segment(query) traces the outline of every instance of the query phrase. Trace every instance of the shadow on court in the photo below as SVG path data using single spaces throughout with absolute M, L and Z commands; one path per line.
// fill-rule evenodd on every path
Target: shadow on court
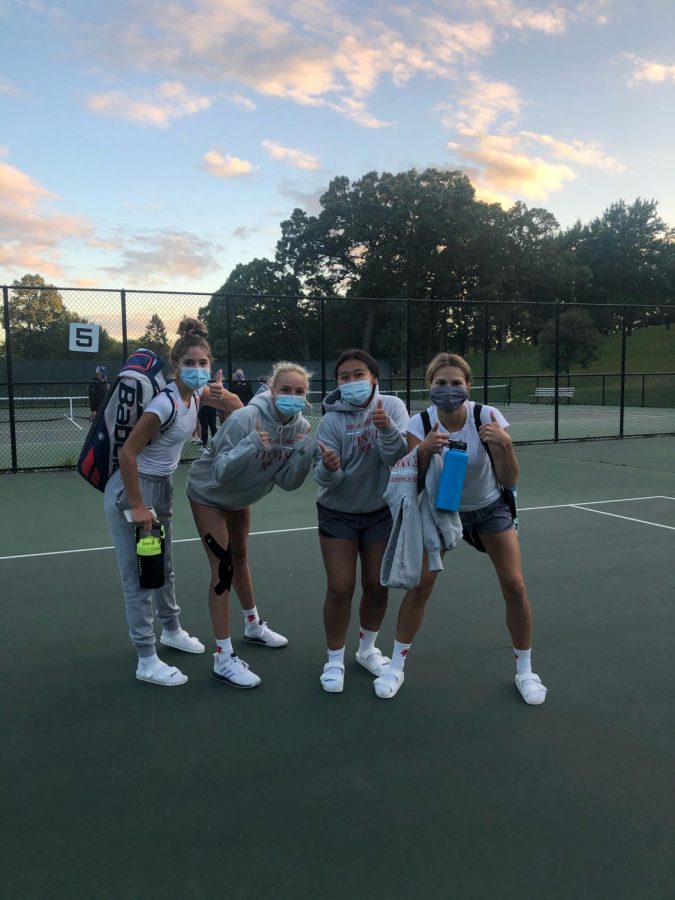
M 191 676 L 187 685 L 169 690 L 136 682 L 113 551 L 62 552 L 109 545 L 99 496 L 72 473 L 8 476 L 0 480 L 5 538 L 0 563 L 6 643 L 3 650 L 3 859 L 0 882 L 2 898 L 297 898 L 377 900 L 388 898 L 666 898 L 675 878 L 672 849 L 673 777 L 672 637 L 675 623 L 672 570 L 675 523 L 675 439 L 521 448 L 521 533 L 526 576 L 535 614 L 534 667 L 550 690 L 544 707 L 527 708 L 513 685 L 514 665 L 496 581 L 486 558 L 463 545 L 449 555 L 407 665 L 405 685 L 391 702 L 375 698 L 371 677 L 352 660 L 356 645 L 356 602 L 349 644 L 345 692 L 334 697 L 321 691 L 318 678 L 325 658 L 321 616 L 324 581 L 316 531 L 315 520 L 312 483 L 290 496 L 277 491 L 254 509 L 252 537 L 251 560 L 261 613 L 291 640 L 279 651 L 242 644 L 242 617 L 233 603 L 233 645 L 264 679 L 257 691 L 238 691 L 210 680 L 211 642 L 206 602 L 207 568 L 183 499 L 185 469 L 176 478 L 176 570 L 183 625 L 208 643 L 204 657 L 161 648 L 161 656 Z M 400 592 L 394 592 L 378 646 L 390 652 Z

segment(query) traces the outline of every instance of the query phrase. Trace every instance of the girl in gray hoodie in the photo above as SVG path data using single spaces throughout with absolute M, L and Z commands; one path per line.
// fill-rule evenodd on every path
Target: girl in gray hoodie
M 262 682 L 232 650 L 229 617 L 229 593 L 233 583 L 244 613 L 245 641 L 277 649 L 288 644 L 286 637 L 271 630 L 258 614 L 247 556 L 248 537 L 250 529 L 250 506 L 267 494 L 277 485 L 288 491 L 300 488 L 311 467 L 315 450 L 315 439 L 309 434 L 311 426 L 301 413 L 305 406 L 310 374 L 301 366 L 288 362 L 280 362 L 272 369 L 270 391 L 255 396 L 248 405 L 229 416 L 216 435 L 207 451 L 192 465 L 188 478 L 187 491 L 196 525 L 204 544 L 211 569 L 209 604 L 216 642 L 213 678 L 240 688 L 254 688 Z
M 321 550 L 328 581 L 324 607 L 324 622 L 329 656 L 319 681 L 326 692 L 343 691 L 345 641 L 351 614 L 351 604 L 356 581 L 356 564 L 359 557 L 361 564 L 360 644 L 355 659 L 377 677 L 390 662 L 374 644 L 387 607 L 388 591 L 380 582 L 380 568 L 392 525 L 391 515 L 383 496 L 388 483 L 391 468 L 406 452 L 406 434 L 409 418 L 405 405 L 398 397 L 378 394 L 379 364 L 364 350 L 353 349 L 344 352 L 337 361 L 334 372 L 339 388 L 324 399 L 325 412 L 318 429 L 314 476 L 319 486 L 317 501 Z

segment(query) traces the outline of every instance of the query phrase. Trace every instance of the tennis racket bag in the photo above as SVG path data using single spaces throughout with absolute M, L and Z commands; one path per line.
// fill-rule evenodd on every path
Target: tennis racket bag
M 118 454 L 125 441 L 149 402 L 161 391 L 166 390 L 166 381 L 162 371 L 166 364 L 163 359 L 151 350 L 137 349 L 124 363 L 101 405 L 86 437 L 77 465 L 78 473 L 92 486 L 103 492 L 110 477 L 119 466 Z M 178 407 L 173 392 L 166 391 L 172 401 L 173 411 L 170 417 L 161 427 L 162 434 L 172 426 L 178 414 Z

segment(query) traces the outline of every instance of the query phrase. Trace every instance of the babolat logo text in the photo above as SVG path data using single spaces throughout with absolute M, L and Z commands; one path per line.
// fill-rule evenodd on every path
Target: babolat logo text
M 118 389 L 115 419 L 113 451 L 112 456 L 114 469 L 118 467 L 118 456 L 119 450 L 126 440 L 135 423 L 131 421 L 136 405 L 139 386 L 137 382 L 127 383 L 120 382 Z

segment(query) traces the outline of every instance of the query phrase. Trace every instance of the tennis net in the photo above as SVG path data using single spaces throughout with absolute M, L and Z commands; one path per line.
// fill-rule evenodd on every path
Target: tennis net
M 90 412 L 88 396 L 18 396 L 13 398 L 15 424 L 36 424 L 66 420 L 82 431 L 85 425 L 79 424 L 77 420 L 90 421 Z M 0 424 L 9 424 L 10 403 L 8 397 L 0 397 Z

